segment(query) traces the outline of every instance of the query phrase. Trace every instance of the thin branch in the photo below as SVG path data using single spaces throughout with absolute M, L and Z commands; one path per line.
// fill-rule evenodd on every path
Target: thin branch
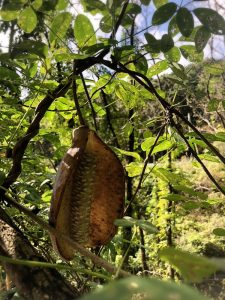
M 221 113 L 217 111 L 216 111 L 220 119 L 224 129 L 225 129 L 225 122 L 223 117 Z
M 94 122 L 94 126 L 97 133 L 97 128 L 96 113 L 93 106 L 91 98 L 89 94 L 85 80 L 82 73 L 80 73 L 80 75 L 82 82 L 85 92 L 86 96 L 88 100 L 89 105 L 90 105 L 92 116 Z
M 77 89 L 76 80 L 74 77 L 72 84 L 73 98 L 75 103 L 76 111 L 77 109 L 77 114 L 79 119 L 80 125 L 86 125 L 86 123 L 83 117 L 79 103 L 79 102 L 77 94 Z
M 100 257 L 97 256 L 82 246 L 78 243 L 74 241 L 70 238 L 62 233 L 58 232 L 55 228 L 46 223 L 43 219 L 36 215 L 30 210 L 17 202 L 7 195 L 5 193 L 4 198 L 4 200 L 9 204 L 21 211 L 39 225 L 40 227 L 49 232 L 49 234 L 56 236 L 59 239 L 63 239 L 75 250 L 85 257 L 90 258 L 93 263 L 99 267 L 101 267 L 108 271 L 109 273 L 114 274 L 118 272 L 118 268 Z M 131 275 L 126 271 L 120 270 L 119 274 L 124 277 Z
M 114 39 L 117 31 L 118 31 L 119 26 L 120 26 L 126 12 L 127 7 L 129 3 L 129 0 L 126 0 L 123 5 L 122 10 L 121 8 L 121 12 L 118 18 L 114 28 L 113 29 L 111 36 L 110 34 L 110 39 Z
M 103 89 L 101 90 L 101 94 L 103 101 L 106 112 L 106 117 L 109 128 L 112 133 L 116 147 L 119 148 L 120 148 L 120 147 L 115 131 L 111 122 L 111 116 L 110 109 L 109 109 L 106 95 Z
M 197 154 L 190 145 L 187 139 L 181 129 L 180 125 L 176 124 L 172 118 L 169 120 L 171 121 L 171 125 L 175 128 L 177 132 L 184 141 L 187 146 L 189 150 L 202 167 L 209 178 L 212 182 L 223 195 L 225 195 L 225 191 L 217 182 L 214 178 L 213 176 L 202 161 L 198 156 Z
M 160 129 L 157 135 L 153 145 L 152 145 L 148 155 L 145 160 L 144 163 L 144 164 L 140 177 L 138 184 L 131 200 L 125 210 L 124 215 L 125 215 L 128 209 L 132 203 L 135 199 L 136 196 L 138 192 L 141 188 L 141 187 L 143 180 L 146 169 L 150 158 L 155 147 L 156 146 L 159 139 L 166 125 L 165 123 Z

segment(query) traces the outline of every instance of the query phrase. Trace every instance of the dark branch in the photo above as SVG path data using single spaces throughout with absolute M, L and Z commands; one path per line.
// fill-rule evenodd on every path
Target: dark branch
M 202 161 L 198 156 L 197 154 L 190 145 L 181 128 L 180 125 L 176 124 L 171 118 L 171 125 L 175 128 L 177 132 L 184 141 L 187 146 L 189 150 L 202 167 L 209 178 L 212 182 L 223 195 L 225 195 L 225 191 L 217 182 L 213 176 Z
M 85 80 L 82 73 L 80 73 L 80 75 L 82 82 L 85 92 L 86 96 L 88 100 L 89 105 L 90 105 L 92 116 L 94 123 L 95 130 L 97 131 L 97 124 L 96 117 L 96 113 L 93 106 L 91 98 L 88 91 L 87 86 L 85 82 Z

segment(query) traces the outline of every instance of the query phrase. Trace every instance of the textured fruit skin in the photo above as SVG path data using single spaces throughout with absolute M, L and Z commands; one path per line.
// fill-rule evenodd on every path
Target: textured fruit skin
M 68 150 L 61 163 L 58 170 L 53 190 L 53 194 L 51 202 L 49 221 L 52 226 L 75 241 L 86 247 L 93 247 L 107 244 L 112 239 L 116 232 L 116 227 L 114 224 L 114 219 L 122 217 L 124 209 L 124 204 L 125 182 L 124 171 L 121 163 L 113 151 L 98 137 L 96 133 L 85 126 L 81 126 L 74 131 L 72 147 Z M 74 255 L 74 251 L 65 240 L 52 237 L 53 246 L 62 257 L 67 260 L 71 260 Z

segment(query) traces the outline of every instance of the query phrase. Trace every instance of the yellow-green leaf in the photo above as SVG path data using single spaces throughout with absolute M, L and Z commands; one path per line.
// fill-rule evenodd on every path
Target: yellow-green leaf
M 55 40 L 62 40 L 66 33 L 70 25 L 71 19 L 72 17 L 70 13 L 68 12 L 63 12 L 59 14 L 53 19 L 50 30 L 50 42 L 52 42 Z
M 35 28 L 37 24 L 37 18 L 36 14 L 32 8 L 31 7 L 27 7 L 21 12 L 18 18 L 18 24 L 22 30 L 23 30 L 27 33 L 31 33 Z
M 96 44 L 97 41 L 96 40 L 95 32 L 92 24 L 88 17 L 82 14 L 80 14 L 76 17 L 74 25 L 74 35 L 79 48 L 83 48 L 85 46 L 90 46 Z

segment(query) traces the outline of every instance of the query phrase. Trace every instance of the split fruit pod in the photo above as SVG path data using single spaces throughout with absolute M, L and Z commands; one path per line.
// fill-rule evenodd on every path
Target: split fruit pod
M 50 210 L 49 222 L 57 231 L 86 247 L 93 247 L 107 244 L 113 237 L 116 233 L 117 229 L 114 223 L 115 219 L 122 217 L 124 209 L 125 179 L 123 167 L 120 161 L 116 155 L 98 136 L 94 131 L 85 126 L 82 126 L 74 130 L 73 135 L 72 147 L 67 152 L 61 162 L 56 176 Z M 58 253 L 66 260 L 71 260 L 74 255 L 74 250 L 68 242 L 62 238 L 59 239 L 51 234 L 52 245 Z

